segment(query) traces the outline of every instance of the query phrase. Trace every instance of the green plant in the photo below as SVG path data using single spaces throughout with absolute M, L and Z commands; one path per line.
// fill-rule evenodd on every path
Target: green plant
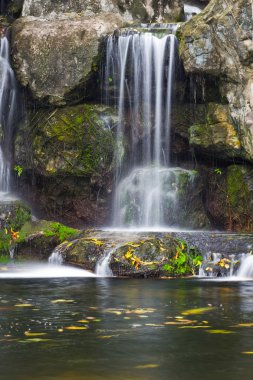
M 14 170 L 17 174 L 18 178 L 19 177 L 21 176 L 23 172 L 23 168 L 19 165 L 16 165 L 14 168 Z
M 214 171 L 215 174 L 221 175 L 222 174 L 222 170 L 219 168 L 215 168 Z

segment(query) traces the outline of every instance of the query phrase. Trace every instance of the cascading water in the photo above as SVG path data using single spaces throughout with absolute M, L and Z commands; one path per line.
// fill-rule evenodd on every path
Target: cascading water
M 168 167 L 170 159 L 170 130 L 175 64 L 177 53 L 177 41 L 175 35 L 165 35 L 161 39 L 149 33 L 136 33 L 130 32 L 119 36 L 108 37 L 105 76 L 106 102 L 111 103 L 113 99 L 117 99 L 119 122 L 117 132 L 117 145 L 115 157 L 118 166 L 115 177 L 116 188 L 114 200 L 114 225 L 122 227 L 126 226 L 155 227 L 173 224 L 168 215 L 175 210 L 177 199 L 177 187 L 180 175 L 187 172 L 179 168 L 174 169 Z M 124 154 L 124 139 L 127 139 L 128 154 Z M 127 167 L 129 174 L 123 178 L 122 173 Z
M 200 13 L 202 9 L 198 6 L 193 4 L 189 4 L 185 3 L 184 6 L 184 8 L 185 20 L 188 21 L 194 16 Z
M 0 137 L 1 135 L 0 144 L 0 193 L 8 193 L 10 190 L 10 156 L 12 140 L 13 130 L 15 122 L 15 112 L 17 105 L 17 86 L 15 76 L 10 64 L 9 42 L 6 36 L 0 39 L 0 125 Z
M 102 259 L 98 261 L 96 265 L 95 274 L 100 277 L 112 277 L 113 275 L 112 271 L 110 268 L 109 263 L 110 265 L 111 256 L 113 252 L 116 249 L 112 249 L 114 250 L 111 250 L 102 257 Z

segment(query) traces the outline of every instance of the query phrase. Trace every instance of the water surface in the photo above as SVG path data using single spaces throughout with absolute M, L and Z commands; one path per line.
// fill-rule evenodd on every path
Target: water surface
M 253 284 L 249 282 L 217 282 L 193 280 L 144 280 L 87 278 L 75 279 L 5 279 L 0 281 L 0 366 L 1 380 L 58 380 L 105 379 L 116 380 L 153 379 L 188 380 L 225 380 L 252 379 L 253 373 L 253 329 Z

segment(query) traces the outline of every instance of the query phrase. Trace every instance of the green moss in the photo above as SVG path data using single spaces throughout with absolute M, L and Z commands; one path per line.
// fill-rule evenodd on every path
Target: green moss
M 30 116 L 29 122 L 23 126 L 19 133 L 16 143 L 16 147 L 19 164 L 26 169 L 35 169 L 45 175 L 52 175 L 59 174 L 79 176 L 90 176 L 94 174 L 99 174 L 110 171 L 113 159 L 114 145 L 114 134 L 112 129 L 105 126 L 104 118 L 109 119 L 110 125 L 114 125 L 115 121 L 113 112 L 110 108 L 87 104 L 83 105 L 61 108 L 56 109 L 52 111 L 40 111 Z M 27 145 L 25 153 L 24 148 L 27 140 L 27 135 L 32 143 Z M 29 156 L 33 159 L 28 161 Z
M 233 207 L 242 207 L 243 209 L 247 209 L 247 204 L 250 204 L 250 201 L 251 195 L 248 188 L 246 183 L 244 180 L 243 169 L 241 166 L 237 165 L 233 165 L 228 168 L 227 177 L 227 189 L 229 204 Z
M 56 222 L 52 222 L 44 231 L 45 236 L 54 236 L 58 238 L 60 242 L 62 242 L 69 239 L 69 238 L 73 237 L 73 235 L 77 234 L 78 230 L 71 228 Z

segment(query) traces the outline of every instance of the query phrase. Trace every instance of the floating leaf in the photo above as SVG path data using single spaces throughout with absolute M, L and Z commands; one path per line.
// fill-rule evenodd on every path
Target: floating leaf
M 205 332 L 212 334 L 233 334 L 236 332 L 228 330 L 223 330 L 217 329 L 215 330 L 208 330 Z
M 210 328 L 210 326 L 206 326 L 205 324 L 205 326 L 201 325 L 197 325 L 193 326 L 181 326 L 178 328 L 183 329 L 197 329 L 206 328 Z
M 64 328 L 67 330 L 86 330 L 89 328 L 85 326 L 68 326 Z
M 19 340 L 19 342 L 23 343 L 32 342 L 30 343 L 35 342 L 33 343 L 42 342 L 46 342 L 51 341 L 51 339 L 37 338 L 32 338 L 24 340 Z
M 81 319 L 83 320 L 79 320 L 76 322 L 83 323 L 88 323 L 90 322 L 86 319 Z
M 253 323 L 241 323 L 243 324 L 238 324 L 231 327 L 253 327 Z
M 160 366 L 159 364 L 146 364 L 142 365 L 138 365 L 134 367 L 137 369 L 147 369 L 156 368 Z
M 102 339 L 111 339 L 112 337 L 116 337 L 119 335 L 106 335 L 102 336 L 98 336 L 97 338 Z
M 253 351 L 244 351 L 246 352 L 242 352 L 242 354 L 253 355 Z
M 189 315 L 196 315 L 206 313 L 210 311 L 215 309 L 215 307 L 204 307 L 202 308 L 190 309 L 183 312 L 180 314 L 188 316 Z
M 32 336 L 30 337 L 35 336 L 40 336 L 47 335 L 47 333 L 39 332 L 35 332 L 25 331 L 24 334 L 26 336 Z
M 148 323 L 146 324 L 145 325 L 145 326 L 158 327 L 164 327 L 164 325 L 162 324 Z
M 27 303 L 23 303 L 25 304 L 16 304 L 13 306 L 18 307 L 31 307 L 34 305 Z
M 55 304 L 60 303 L 71 303 L 76 302 L 74 300 L 62 299 L 59 299 L 51 301 L 51 303 Z

